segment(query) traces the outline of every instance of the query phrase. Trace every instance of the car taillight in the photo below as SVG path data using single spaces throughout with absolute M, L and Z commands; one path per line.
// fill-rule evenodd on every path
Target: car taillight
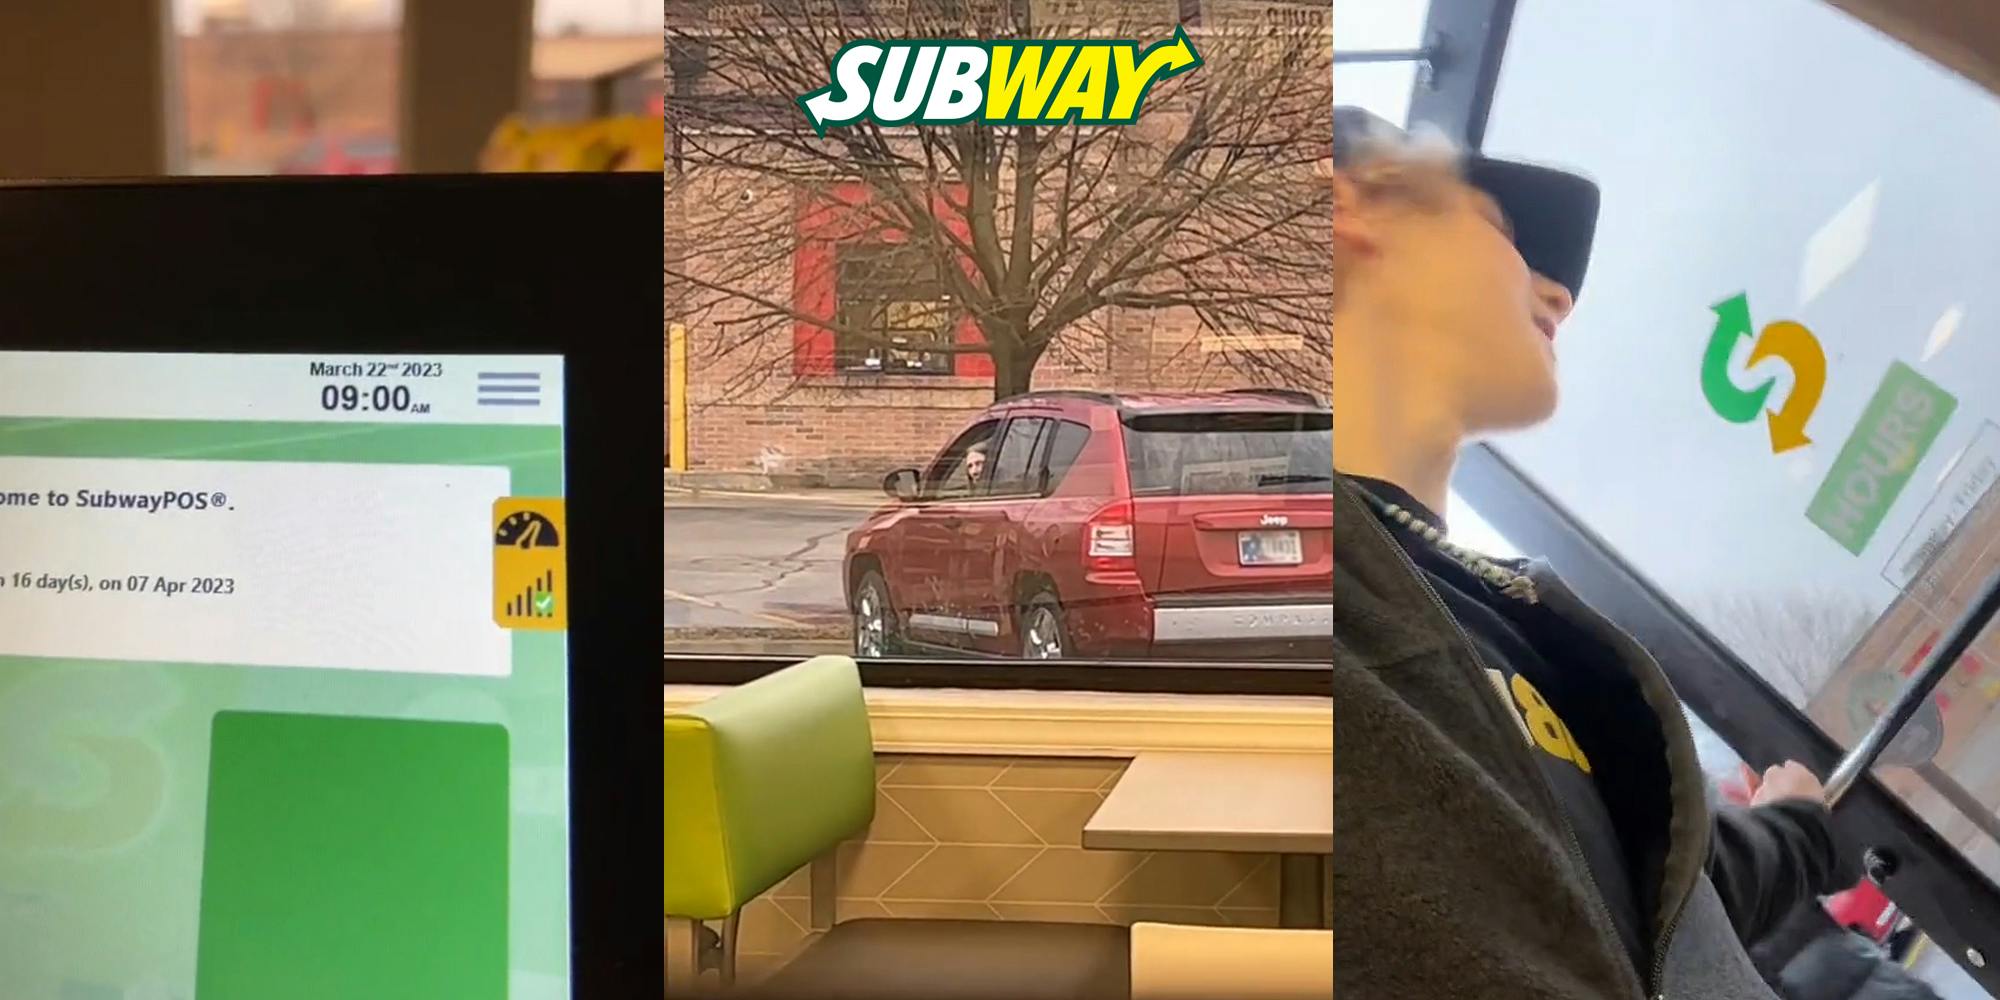
M 1119 501 L 1102 508 L 1089 519 L 1085 527 L 1086 567 L 1094 571 L 1115 571 L 1132 569 L 1135 561 L 1135 530 L 1133 509 L 1130 501 Z

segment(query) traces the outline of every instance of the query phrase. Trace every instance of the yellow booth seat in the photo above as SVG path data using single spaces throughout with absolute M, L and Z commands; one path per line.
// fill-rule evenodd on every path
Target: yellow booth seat
M 728 920 L 747 903 L 870 825 L 875 803 L 873 746 L 858 668 L 852 658 L 816 658 L 728 691 L 665 719 L 665 912 L 668 919 Z M 1127 1000 L 1129 993 L 1129 933 L 1124 927 L 1053 923 L 868 919 L 838 923 L 749 995 L 765 1000 Z M 722 969 L 734 967 L 725 953 Z

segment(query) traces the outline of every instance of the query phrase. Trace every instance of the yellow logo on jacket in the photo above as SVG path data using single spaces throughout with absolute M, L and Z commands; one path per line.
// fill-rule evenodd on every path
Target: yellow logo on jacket
M 1571 733 L 1534 686 L 1523 676 L 1516 674 L 1509 680 L 1501 671 L 1488 668 L 1485 673 L 1503 703 L 1514 710 L 1512 714 L 1528 742 L 1555 757 L 1572 762 L 1586 774 L 1591 773 L 1591 766 Z

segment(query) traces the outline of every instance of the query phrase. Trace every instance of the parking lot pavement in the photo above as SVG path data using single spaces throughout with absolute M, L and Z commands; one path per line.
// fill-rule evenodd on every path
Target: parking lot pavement
M 676 649 L 721 652 L 763 651 L 797 653 L 845 651 L 849 634 L 840 568 L 847 533 L 865 518 L 874 504 L 850 495 L 668 493 L 664 502 L 665 562 L 664 594 L 668 644 Z

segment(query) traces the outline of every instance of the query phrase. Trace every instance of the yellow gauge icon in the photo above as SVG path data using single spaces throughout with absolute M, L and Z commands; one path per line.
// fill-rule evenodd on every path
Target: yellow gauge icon
M 559 498 L 501 498 L 493 507 L 494 619 L 503 628 L 523 630 L 562 630 L 567 628 L 567 611 L 564 501 Z

